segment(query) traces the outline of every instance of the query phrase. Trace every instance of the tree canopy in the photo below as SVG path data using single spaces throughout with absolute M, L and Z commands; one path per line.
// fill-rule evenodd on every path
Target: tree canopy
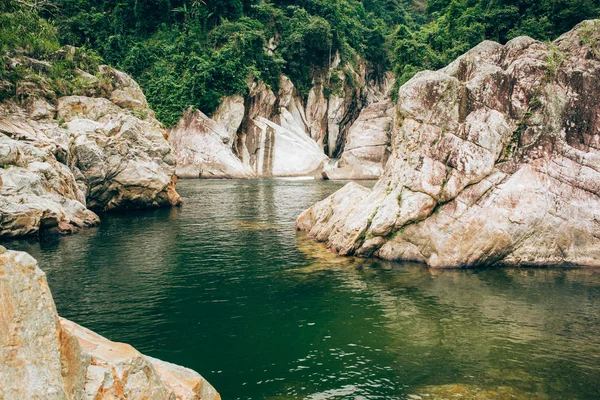
M 374 75 L 393 70 L 401 85 L 419 70 L 440 68 L 485 38 L 503 42 L 520 35 L 528 35 L 541 40 L 552 40 L 582 20 L 600 17 L 600 7 L 595 0 L 266 0 L 56 0 L 29 4 L 25 1 L 0 0 L 0 48 L 4 61 L 8 53 L 17 49 L 39 58 L 67 44 L 86 49 L 87 53 L 100 56 L 104 62 L 129 73 L 140 83 L 159 119 L 167 125 L 173 124 L 190 104 L 210 113 L 226 95 L 247 93 L 247 77 L 253 76 L 276 90 L 280 74 L 287 74 L 303 94 L 308 94 L 314 76 L 329 66 L 332 54 L 339 53 L 344 63 L 354 62 L 360 57 L 368 62 Z

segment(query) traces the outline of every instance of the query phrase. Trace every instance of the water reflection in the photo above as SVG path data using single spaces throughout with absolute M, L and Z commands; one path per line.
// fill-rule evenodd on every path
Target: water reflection
M 219 389 L 225 399 L 307 399 L 562 398 L 600 398 L 600 270 L 492 269 L 473 271 L 433 271 L 420 266 L 354 258 L 340 258 L 294 231 L 295 218 L 305 208 L 339 188 L 342 183 L 274 180 L 253 181 L 182 181 L 179 189 L 186 199 L 183 208 L 108 215 L 100 227 L 69 237 L 44 236 L 41 241 L 6 242 L 6 246 L 25 250 L 36 257 L 47 274 L 60 313 L 114 340 L 129 342 L 147 354 L 197 369 Z
M 409 398 L 467 398 L 471 399 L 508 398 L 596 398 L 600 395 L 599 372 L 600 339 L 597 334 L 600 323 L 600 271 L 585 269 L 489 269 L 472 271 L 456 270 L 430 270 L 420 265 L 398 264 L 357 259 L 338 259 L 321 245 L 310 242 L 300 235 L 298 248 L 314 258 L 309 266 L 296 270 L 315 274 L 335 270 L 346 286 L 370 294 L 381 307 L 383 317 L 380 322 L 386 326 L 388 342 L 385 351 L 398 357 L 399 373 L 406 374 L 402 381 L 416 388 L 407 392 Z M 420 373 L 412 376 L 406 368 L 407 362 Z M 575 381 L 573 371 L 578 371 Z

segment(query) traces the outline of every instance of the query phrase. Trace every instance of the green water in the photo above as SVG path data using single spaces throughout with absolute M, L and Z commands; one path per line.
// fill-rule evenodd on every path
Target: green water
M 186 200 L 183 208 L 103 216 L 103 226 L 68 237 L 43 236 L 41 241 L 5 242 L 6 247 L 29 251 L 46 271 L 59 313 L 115 341 L 128 342 L 146 354 L 198 370 L 218 389 L 224 399 L 361 399 L 501 398 L 600 399 L 600 271 L 543 269 L 530 270 L 504 269 L 432 272 L 420 266 L 335 257 L 293 231 L 295 219 L 302 210 L 341 187 L 341 183 L 279 180 L 247 181 L 182 181 L 177 188 Z

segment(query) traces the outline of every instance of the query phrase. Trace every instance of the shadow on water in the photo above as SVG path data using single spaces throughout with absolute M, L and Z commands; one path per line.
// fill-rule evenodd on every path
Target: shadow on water
M 600 270 L 500 269 L 433 271 L 418 265 L 339 257 L 294 231 L 294 220 L 301 211 L 341 187 L 344 183 L 283 180 L 228 181 L 180 181 L 179 190 L 186 202 L 181 209 L 144 211 L 105 215 L 101 226 L 69 237 L 43 236 L 40 241 L 26 240 L 5 243 L 6 247 L 28 251 L 38 259 L 49 280 L 59 313 L 112 339 L 130 343 L 147 354 L 190 367 L 202 373 L 227 399 L 349 398 L 354 399 L 512 398 L 529 399 L 562 398 L 595 399 L 600 395 Z

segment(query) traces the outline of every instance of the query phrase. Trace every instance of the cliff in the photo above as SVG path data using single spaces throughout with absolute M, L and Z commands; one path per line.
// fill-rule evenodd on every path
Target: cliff
M 248 79 L 248 94 L 244 96 L 236 95 L 225 98 L 210 118 L 199 111 L 186 113 L 177 126 L 169 131 L 169 139 L 173 145 L 178 159 L 178 175 L 185 177 L 240 178 L 281 176 L 313 176 L 334 179 L 374 179 L 380 176 L 388 159 L 393 105 L 387 96 L 393 81 L 388 74 L 382 79 L 374 78 L 362 61 L 355 67 L 347 64 L 343 69 L 337 56 L 330 70 L 317 75 L 307 96 L 302 96 L 287 76 L 281 76 L 277 91 L 254 79 Z

